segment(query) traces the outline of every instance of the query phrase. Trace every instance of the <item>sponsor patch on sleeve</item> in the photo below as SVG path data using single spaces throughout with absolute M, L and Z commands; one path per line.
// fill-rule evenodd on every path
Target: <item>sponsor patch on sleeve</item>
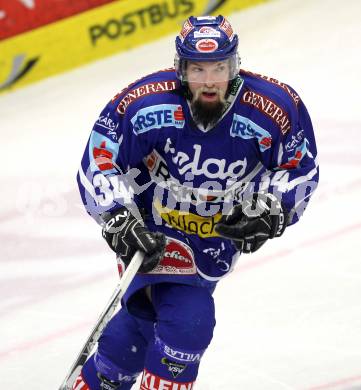
M 240 115 L 234 114 L 233 117 L 232 126 L 230 130 L 230 135 L 233 137 L 239 137 L 245 139 L 249 139 L 256 138 L 258 142 L 261 152 L 263 152 L 271 147 L 272 143 L 272 138 L 270 133 L 252 121 L 248 118 Z

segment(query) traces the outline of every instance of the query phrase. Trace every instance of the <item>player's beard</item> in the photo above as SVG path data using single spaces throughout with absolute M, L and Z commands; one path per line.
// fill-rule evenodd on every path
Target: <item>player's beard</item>
M 195 93 L 193 97 L 191 102 L 191 106 L 193 118 L 197 124 L 203 124 L 204 128 L 207 128 L 207 126 L 213 127 L 216 123 L 221 117 L 225 109 L 226 102 L 224 97 L 219 89 L 209 89 L 204 87 L 198 89 Z M 209 102 L 201 100 L 201 94 L 204 92 L 215 92 L 219 98 L 215 102 L 211 101 Z

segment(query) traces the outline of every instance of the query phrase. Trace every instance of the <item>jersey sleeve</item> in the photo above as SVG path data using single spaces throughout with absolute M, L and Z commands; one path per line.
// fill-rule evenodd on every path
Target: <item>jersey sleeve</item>
M 296 106 L 293 102 L 290 103 L 289 116 L 291 121 L 291 125 L 289 130 L 284 136 L 280 130 L 272 141 L 272 147 L 266 152 L 262 154 L 264 164 L 267 169 L 261 179 L 261 190 L 267 192 L 273 193 L 277 198 L 281 200 L 283 207 L 289 212 L 289 217 L 288 224 L 294 224 L 304 212 L 310 198 L 317 186 L 319 178 L 319 169 L 317 159 L 317 151 L 315 138 L 312 123 L 307 110 L 301 99 Z
M 102 222 L 101 215 L 106 212 L 112 212 L 124 205 L 133 211 L 136 217 L 140 206 L 138 194 L 144 191 L 145 184 L 139 184 L 138 178 L 140 171 L 137 167 L 153 148 L 156 140 L 156 134 L 139 136 L 133 129 L 127 114 L 123 116 L 117 112 L 117 101 L 111 101 L 103 110 L 94 125 L 85 149 L 77 176 L 77 180 L 82 200 L 86 210 L 98 223 Z

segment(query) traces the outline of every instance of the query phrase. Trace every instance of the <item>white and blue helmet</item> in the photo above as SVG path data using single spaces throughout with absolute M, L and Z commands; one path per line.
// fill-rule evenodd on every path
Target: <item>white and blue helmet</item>
M 206 62 L 229 60 L 230 68 L 229 80 L 235 79 L 239 71 L 240 62 L 237 51 L 238 45 L 238 36 L 234 33 L 231 25 L 225 17 L 220 15 L 216 17 L 214 16 L 189 17 L 184 23 L 182 29 L 175 42 L 176 46 L 175 67 L 178 78 L 182 81 L 187 81 L 186 76 L 186 67 L 187 61 Z

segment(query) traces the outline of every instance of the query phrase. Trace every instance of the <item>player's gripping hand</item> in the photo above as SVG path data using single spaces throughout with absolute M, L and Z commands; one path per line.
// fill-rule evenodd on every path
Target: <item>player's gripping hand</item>
M 103 236 L 112 250 L 116 252 L 127 267 L 136 251 L 140 250 L 145 253 L 144 259 L 139 271 L 144 273 L 150 271 L 155 268 L 163 257 L 165 248 L 166 240 L 164 235 L 158 232 L 156 233 L 150 232 L 144 225 L 143 221 L 135 218 L 128 209 L 124 207 L 111 215 L 102 215 L 104 223 L 102 231 Z
M 275 196 L 271 194 L 254 193 L 249 199 L 243 200 L 241 204 L 237 205 L 232 209 L 230 214 L 222 217 L 215 227 L 216 232 L 221 236 L 232 240 L 237 249 L 245 253 L 251 253 L 257 250 L 270 238 L 278 237 L 282 235 L 286 227 L 286 222 L 287 216 L 281 204 Z

